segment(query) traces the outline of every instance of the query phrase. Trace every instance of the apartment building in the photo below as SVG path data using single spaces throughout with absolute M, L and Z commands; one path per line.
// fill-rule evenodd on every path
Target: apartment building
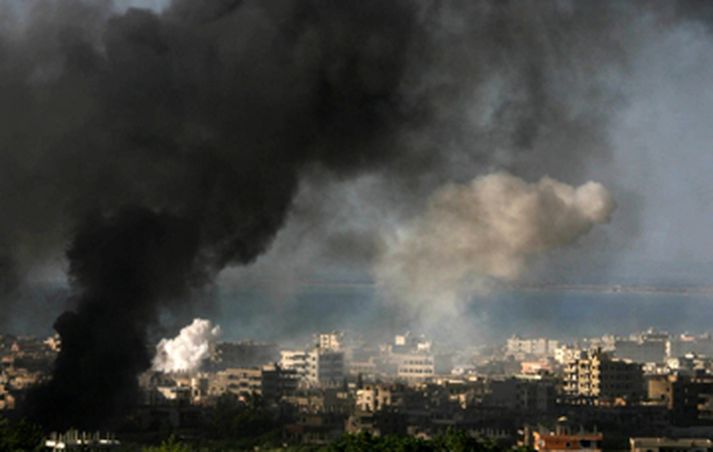
M 564 371 L 565 375 L 564 390 L 569 396 L 605 400 L 620 398 L 631 400 L 639 400 L 643 395 L 644 390 L 643 375 L 640 364 L 613 358 L 607 353 L 602 352 L 600 348 L 583 352 L 566 363 Z

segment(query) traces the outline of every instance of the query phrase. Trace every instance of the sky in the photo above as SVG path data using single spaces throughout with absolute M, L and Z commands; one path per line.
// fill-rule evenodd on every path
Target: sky
M 523 145 L 528 150 L 521 153 L 510 148 L 521 146 L 512 136 L 525 132 L 511 129 L 526 112 L 533 94 L 521 86 L 519 60 L 524 58 L 516 47 L 511 61 L 498 62 L 496 71 L 480 74 L 478 65 L 459 65 L 456 51 L 437 53 L 426 63 L 419 60 L 408 79 L 409 94 L 422 103 L 426 98 L 438 123 L 399 133 L 399 143 L 419 150 L 416 155 L 427 163 L 413 163 L 411 159 L 396 160 L 395 170 L 330 171 L 316 165 L 300 169 L 299 183 L 281 228 L 276 230 L 274 239 L 246 265 L 244 261 L 230 261 L 216 274 L 208 294 L 249 292 L 259 303 L 247 303 L 250 309 L 233 309 L 231 297 L 221 296 L 185 310 L 186 314 L 163 313 L 181 320 L 203 311 L 229 323 L 246 324 L 236 316 L 260 317 L 278 308 L 299 319 L 309 311 L 292 311 L 290 305 L 315 287 L 351 282 L 375 284 L 378 292 L 381 277 L 374 266 L 390 237 L 417 229 L 424 216 L 422 212 L 446 183 L 468 185 L 472 179 L 505 169 L 533 185 L 545 175 L 575 187 L 592 180 L 604 186 L 616 202 L 610 223 L 596 225 L 574 239 L 526 257 L 527 267 L 517 277 L 518 282 L 572 282 L 586 284 L 709 285 L 713 274 L 713 26 L 707 21 L 707 10 L 694 2 L 662 3 L 633 13 L 631 6 L 613 8 L 619 13 L 592 20 L 582 37 L 586 42 L 541 44 L 548 86 L 539 134 Z M 62 255 L 68 239 L 56 245 L 59 252 L 33 260 L 26 279 L 42 287 L 48 280 L 67 284 L 68 261 Z M 130 8 L 149 8 L 159 15 L 170 7 L 169 0 L 117 0 L 113 5 L 114 13 L 123 14 Z M 467 26 L 445 13 L 432 32 L 437 47 Z M 11 8 L 20 14 L 9 22 L 0 20 L 0 30 L 22 28 L 23 21 L 32 21 L 22 14 L 36 2 L 0 0 L 0 5 Z M 27 326 L 28 306 L 44 306 L 34 291 L 23 298 L 33 300 L 12 304 L 17 329 Z M 460 96 L 432 95 L 433 86 L 448 85 L 451 76 Z M 548 11 L 541 16 L 542 25 L 525 18 L 524 29 L 548 29 Z M 610 41 L 594 46 L 586 40 L 606 30 Z M 435 152 L 447 158 L 438 158 L 432 172 L 419 165 L 428 166 L 428 159 L 423 156 Z M 46 309 L 50 319 L 66 307 L 60 299 Z M 565 52 L 562 62 L 550 48 Z M 570 34 L 568 23 L 557 31 Z M 468 293 L 466 305 L 480 289 Z M 636 17 L 631 23 L 618 23 L 624 18 Z M 488 155 L 483 165 L 481 152 Z

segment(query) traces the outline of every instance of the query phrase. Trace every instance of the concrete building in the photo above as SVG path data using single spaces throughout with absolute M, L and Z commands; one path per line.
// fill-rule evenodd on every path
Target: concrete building
M 308 354 L 308 368 L 307 379 L 311 384 L 330 385 L 342 384 L 345 375 L 344 356 L 343 352 L 324 350 L 317 348 Z
M 435 360 L 433 355 L 425 353 L 410 353 L 406 354 L 393 354 L 392 358 L 396 365 L 396 377 L 409 380 L 421 380 L 431 378 L 435 376 L 436 372 Z
M 375 384 L 377 385 L 366 385 L 362 388 L 356 390 L 356 406 L 358 410 L 372 412 L 378 411 L 392 404 L 393 389 L 391 386 Z
M 212 370 L 222 370 L 230 368 L 240 368 L 255 367 L 275 362 L 278 358 L 278 350 L 276 344 L 250 341 L 243 341 L 239 342 L 220 342 L 216 344 L 211 351 L 211 357 L 207 367 Z
M 704 438 L 667 438 L 658 437 L 654 438 L 630 438 L 630 452 L 655 452 L 672 451 L 681 452 L 685 451 L 698 452 L 705 452 L 713 450 L 713 440 Z
M 246 400 L 252 397 L 257 396 L 269 401 L 276 401 L 282 396 L 290 393 L 296 389 L 298 384 L 297 374 L 294 370 L 284 369 L 276 365 L 267 365 L 262 367 L 228 369 L 216 373 L 214 378 L 210 381 L 208 391 L 213 396 L 229 393 L 234 395 L 241 399 Z
M 517 336 L 513 336 L 507 340 L 506 347 L 506 356 L 513 356 L 519 359 L 523 359 L 529 357 L 536 357 L 540 358 L 549 357 L 554 357 L 556 349 L 560 346 L 558 341 L 545 338 L 524 339 Z
M 580 353 L 579 357 L 570 360 L 565 366 L 564 372 L 565 376 L 564 390 L 567 395 L 579 398 L 592 398 L 601 401 L 617 399 L 636 400 L 642 398 L 644 391 L 643 373 L 639 364 L 617 359 L 612 359 L 609 354 L 598 349 Z
M 666 351 L 668 357 L 673 358 L 681 357 L 690 354 L 701 355 L 711 357 L 713 357 L 713 339 L 710 334 L 706 334 L 698 336 L 687 334 L 682 334 L 667 341 L 667 347 Z
M 534 450 L 539 451 L 548 451 L 552 452 L 567 451 L 578 451 L 597 452 L 603 450 L 601 445 L 603 440 L 603 435 L 599 433 L 588 434 L 584 433 L 575 434 L 549 433 L 534 432 Z
M 702 375 L 693 377 L 683 376 L 669 376 L 668 381 L 670 385 L 670 397 L 668 406 L 671 411 L 674 424 L 681 425 L 694 425 L 709 424 L 713 414 L 709 401 L 713 393 L 713 377 L 709 375 Z
M 317 346 L 320 350 L 327 351 L 333 351 L 338 352 L 343 350 L 343 344 L 344 336 L 343 332 L 337 331 L 326 333 L 321 333 L 316 336 L 316 342 Z
M 324 385 L 333 385 L 342 383 L 345 376 L 345 366 L 344 353 L 341 351 L 336 351 L 330 348 L 324 348 L 316 347 L 310 351 L 296 350 L 281 350 L 280 366 L 284 369 L 289 369 L 295 372 L 299 380 L 306 384 L 313 385 L 321 384 Z M 335 338 L 328 338 L 325 345 L 329 347 L 337 345 L 331 340 Z
M 416 352 L 427 353 L 431 352 L 432 346 L 433 346 L 432 341 L 428 340 L 424 335 L 414 335 L 410 332 L 394 336 L 394 342 L 390 349 L 394 353 L 411 353 Z
M 557 363 L 563 365 L 572 360 L 576 358 L 580 355 L 582 350 L 576 347 L 569 345 L 561 345 L 555 349 L 554 358 Z
M 113 434 L 102 434 L 98 432 L 93 433 L 81 432 L 75 430 L 71 430 L 65 433 L 53 433 L 42 441 L 45 450 L 57 451 L 74 450 L 80 450 L 84 451 L 89 450 L 97 450 L 116 449 L 120 448 L 121 444 Z
M 544 413 L 553 410 L 556 405 L 556 380 L 549 378 L 537 378 L 511 377 L 511 378 L 491 380 L 487 383 L 488 393 L 484 399 L 487 406 L 493 406 L 502 407 L 523 412 L 537 412 Z
M 643 363 L 653 362 L 658 363 L 663 361 L 667 355 L 667 349 L 669 338 L 668 333 L 657 332 L 652 329 L 631 337 L 627 339 L 620 339 L 616 340 L 615 345 L 614 355 L 622 359 L 628 359 L 636 362 Z
M 279 364 L 282 369 L 288 369 L 294 371 L 299 379 L 305 381 L 308 379 L 310 366 L 310 353 L 303 350 L 280 350 L 280 359 Z

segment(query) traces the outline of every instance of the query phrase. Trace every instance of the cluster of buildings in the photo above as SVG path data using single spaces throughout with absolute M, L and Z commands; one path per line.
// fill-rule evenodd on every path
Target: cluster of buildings
M 58 336 L 53 336 L 43 340 L 29 336 L 0 335 L 0 412 L 15 409 L 23 400 L 29 388 L 42 382 L 48 377 L 53 363 L 60 346 Z
M 146 405 L 154 415 L 164 409 L 162 420 L 173 428 L 188 427 L 200 418 L 200 410 L 227 396 L 243 404 L 257 403 L 280 417 L 286 441 L 311 444 L 326 444 L 347 432 L 368 432 L 375 435 L 398 434 L 429 438 L 454 428 L 493 438 L 507 444 L 526 444 L 537 450 L 554 450 L 567 443 L 566 450 L 599 450 L 613 447 L 637 450 L 662 450 L 683 440 L 699 445 L 713 437 L 713 359 L 713 342 L 710 336 L 672 335 L 651 330 L 626 337 L 607 336 L 566 341 L 543 338 L 510 337 L 501 347 L 461 350 L 440 349 L 428 337 L 406 333 L 397 335 L 387 343 L 376 344 L 351 339 L 340 332 L 318 333 L 307 347 L 283 349 L 271 344 L 241 343 L 240 358 L 227 359 L 226 347 L 234 347 L 218 343 L 206 370 L 196 374 L 145 374 L 142 385 L 147 395 Z
M 135 417 L 144 428 L 198 431 L 221 400 L 265 411 L 279 421 L 286 442 L 325 445 L 346 433 L 368 432 L 375 435 L 396 434 L 430 438 L 454 428 L 501 441 L 505 445 L 520 444 L 539 450 L 601 450 L 605 449 L 664 450 L 707 450 L 713 431 L 713 346 L 711 335 L 672 335 L 651 330 L 625 337 L 606 336 L 569 341 L 514 337 L 497 347 L 457 350 L 440 347 L 425 336 L 408 333 L 396 335 L 388 343 L 369 343 L 335 331 L 317 334 L 306 347 L 282 349 L 276 344 L 255 342 L 219 343 L 213 347 L 210 358 L 199 372 L 166 374 L 148 371 L 139 378 L 144 397 Z M 59 344 L 55 337 L 45 341 L 28 338 L 3 337 L 0 346 L 2 369 L 0 384 L 0 409 L 13 409 L 24 388 L 43 380 Z

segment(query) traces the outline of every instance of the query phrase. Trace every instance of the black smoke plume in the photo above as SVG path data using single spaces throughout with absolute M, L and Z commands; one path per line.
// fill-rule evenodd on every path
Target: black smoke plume
M 495 166 L 526 175 L 577 173 L 590 162 L 606 160 L 608 106 L 618 99 L 603 71 L 625 70 L 626 52 L 620 45 L 629 39 L 636 10 L 620 3 L 590 2 L 413 1 L 233 0 L 176 0 L 162 13 L 133 9 L 116 15 L 109 3 L 77 0 L 29 0 L 16 9 L 6 0 L 0 11 L 0 206 L 4 220 L 0 225 L 0 286 L 11 292 L 29 268 L 66 248 L 74 307 L 55 322 L 63 343 L 51 382 L 31 395 L 31 410 L 49 427 L 102 427 L 116 419 L 136 400 L 136 374 L 148 368 L 147 332 L 163 309 L 178 306 L 226 265 L 248 264 L 267 249 L 286 218 L 303 175 L 316 167 L 338 178 L 370 171 L 387 174 L 404 195 L 451 177 L 472 178 L 474 170 Z
M 156 307 L 181 296 L 188 286 L 198 283 L 203 276 L 195 264 L 198 248 L 197 236 L 194 224 L 167 214 L 153 212 L 142 208 L 127 208 L 109 216 L 99 214 L 90 216 L 78 230 L 67 253 L 71 265 L 69 272 L 75 283 L 82 291 L 76 295 L 76 310 L 64 312 L 54 325 L 61 337 L 63 348 L 56 361 L 53 378 L 49 383 L 35 391 L 28 402 L 35 410 L 34 417 L 45 425 L 63 427 L 75 425 L 99 427 L 116 413 L 125 411 L 137 400 L 136 375 L 150 366 L 150 358 L 146 345 L 146 328 L 156 321 Z
M 41 120 L 60 122 L 47 152 L 46 181 L 56 186 L 57 218 L 70 217 L 68 231 L 73 237 L 66 253 L 71 281 L 75 290 L 74 309 L 63 314 L 54 325 L 63 340 L 51 382 L 35 391 L 28 402 L 34 417 L 52 428 L 107 426 L 137 400 L 136 375 L 149 367 L 147 328 L 156 323 L 160 310 L 190 298 L 190 289 L 199 287 L 227 263 L 247 264 L 264 251 L 285 219 L 303 167 L 314 163 L 344 175 L 391 160 L 388 144 L 398 125 L 408 120 L 401 111 L 397 93 L 414 24 L 414 8 L 401 2 L 386 6 L 374 1 L 357 5 L 312 2 L 279 2 L 269 5 L 238 2 L 203 4 L 176 2 L 163 16 L 136 8 L 116 17 L 81 2 L 66 2 L 68 10 L 43 11 L 67 22 L 57 32 L 59 59 L 46 68 L 31 64 L 16 82 L 25 92 L 23 101 L 63 110 Z M 73 21 L 107 16 L 96 38 Z M 38 70 L 42 80 L 32 87 L 31 78 Z

